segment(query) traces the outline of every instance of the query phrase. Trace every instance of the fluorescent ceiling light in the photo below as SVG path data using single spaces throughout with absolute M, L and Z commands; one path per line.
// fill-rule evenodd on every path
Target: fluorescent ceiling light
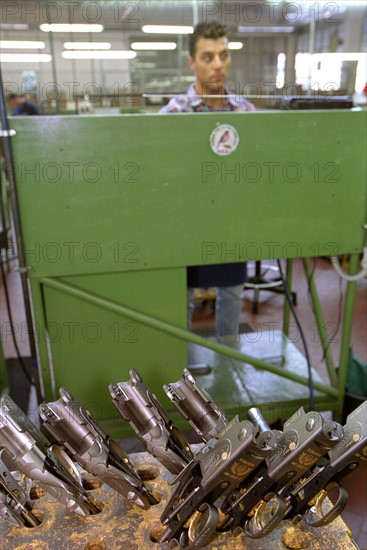
M 367 1 L 363 0 L 338 0 L 337 4 L 340 6 L 346 7 L 353 6 L 365 6 Z M 314 0 L 298 0 L 298 4 L 303 5 L 301 4 L 306 5 L 315 4 Z M 273 3 L 278 4 L 280 0 L 269 0 L 267 1 Z M 335 2 L 326 2 L 326 0 L 325 1 L 325 8 L 327 4 L 335 4 Z
M 3 62 L 28 62 L 26 63 L 33 62 L 47 62 L 51 61 L 51 55 L 47 54 L 30 54 L 20 53 L 16 54 L 12 53 L 0 53 L 0 61 Z
M 157 67 L 157 65 L 156 63 L 146 62 L 135 62 L 133 68 L 136 69 L 151 69 Z
M 231 50 L 238 50 L 242 49 L 243 45 L 243 43 L 241 42 L 229 42 L 228 44 L 228 48 Z
M 142 27 L 142 31 L 146 33 L 170 34 L 189 34 L 193 33 L 193 26 L 180 26 L 158 25 L 146 25 Z
M 133 50 L 175 50 L 177 46 L 177 44 L 173 42 L 134 42 L 130 45 Z
M 64 44 L 64 48 L 68 50 L 108 50 L 111 48 L 111 44 L 107 42 L 65 42 Z
M 137 56 L 136 52 L 130 51 L 109 50 L 109 51 L 104 50 L 100 51 L 62 51 L 62 57 L 66 59 L 121 59 L 133 59 Z
M 16 23 L 18 24 L 4 23 L 0 23 L 0 29 L 3 30 L 27 30 L 29 29 L 29 25 L 28 24 L 24 24 Z
M 259 27 L 253 26 L 240 26 L 237 28 L 238 32 L 251 33 L 292 33 L 295 29 L 295 27 L 285 26 L 275 26 L 263 27 L 257 26 Z
M 362 61 L 366 62 L 367 58 L 367 54 L 363 52 L 327 52 L 323 53 L 318 53 L 312 54 L 312 59 L 318 61 L 333 61 L 337 60 L 341 62 L 344 61 Z
M 20 41 L 4 40 L 0 40 L 0 47 L 1 49 L 5 48 L 16 49 L 41 49 L 45 48 L 45 43 L 40 41 Z
M 98 24 L 41 24 L 40 29 L 44 32 L 103 32 L 103 26 Z

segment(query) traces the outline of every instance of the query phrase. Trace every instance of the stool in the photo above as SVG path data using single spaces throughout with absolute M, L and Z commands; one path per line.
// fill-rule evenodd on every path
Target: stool
M 269 271 L 279 273 L 279 269 L 275 266 L 266 264 L 262 264 L 259 260 L 255 262 L 255 272 L 254 276 L 248 278 L 248 279 L 244 285 L 244 289 L 254 289 L 254 296 L 252 308 L 252 311 L 255 315 L 258 311 L 259 296 L 260 290 L 265 290 L 277 293 L 285 294 L 285 291 L 282 278 L 278 277 L 269 279 L 265 279 L 265 276 Z M 294 305 L 297 305 L 297 294 L 291 291 L 292 300 Z

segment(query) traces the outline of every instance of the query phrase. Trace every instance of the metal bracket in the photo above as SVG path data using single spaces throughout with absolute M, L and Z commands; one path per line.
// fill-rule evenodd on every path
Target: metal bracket
M 32 271 L 32 267 L 30 266 L 26 266 L 24 267 L 16 267 L 15 266 L 14 271 L 21 273 L 26 273 Z

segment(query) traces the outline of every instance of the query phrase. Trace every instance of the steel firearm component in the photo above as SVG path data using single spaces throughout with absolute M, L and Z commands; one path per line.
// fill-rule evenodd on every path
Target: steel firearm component
M 178 410 L 191 425 L 200 437 L 206 442 L 213 438 L 217 438 L 228 423 L 228 420 L 206 391 L 198 385 L 195 379 L 186 368 L 182 377 L 178 382 L 163 386 L 167 395 L 174 404 Z
M 43 422 L 43 427 L 58 444 L 63 446 L 72 459 L 82 466 L 85 470 L 110 486 L 134 504 L 144 509 L 148 509 L 150 505 L 158 503 L 143 483 L 125 451 L 105 433 L 91 415 L 63 386 L 60 390 L 61 398 L 57 401 L 39 405 L 39 412 Z
M 179 474 L 193 458 L 193 454 L 185 437 L 173 424 L 171 420 L 155 396 L 141 378 L 136 370 L 132 369 L 130 373 L 130 380 L 126 382 L 112 383 L 109 388 L 114 404 L 124 418 L 134 430 L 145 449 L 173 474 Z
M 33 503 L 9 470 L 3 459 L 3 455 L 5 454 L 5 449 L 0 450 L 0 518 L 11 523 L 11 524 L 19 527 L 23 526 L 34 527 L 40 524 L 40 522 L 36 516 L 32 513 Z
M 19 471 L 29 478 L 38 482 L 41 487 L 69 509 L 84 517 L 99 512 L 98 508 L 88 499 L 82 486 L 77 479 L 70 473 L 68 460 L 57 446 L 52 447 L 51 443 L 37 428 L 9 396 L 3 396 L 0 401 L 0 448 L 4 450 Z M 63 463 L 67 464 L 66 468 Z
M 297 485 L 288 497 L 289 510 L 285 517 L 293 517 L 295 522 L 304 519 L 306 523 L 315 527 L 326 525 L 335 519 L 344 509 L 349 498 L 346 490 L 339 484 L 344 478 L 356 472 L 367 465 L 367 401 L 364 401 L 358 408 L 348 415 L 344 430 L 344 435 L 340 442 L 329 451 L 328 455 L 320 460 L 305 479 Z M 337 502 L 330 508 L 323 509 L 324 499 L 335 487 L 338 492 Z
M 217 527 L 218 521 L 218 511 L 215 505 L 216 501 L 233 492 L 258 466 L 276 447 L 277 435 L 270 430 L 262 431 L 249 420 L 240 421 L 236 416 L 224 429 L 219 435 L 217 440 L 212 439 L 198 452 L 193 460 L 178 477 L 178 485 L 161 517 L 162 523 L 168 527 L 159 542 L 170 541 L 170 544 L 177 544 L 182 548 L 189 550 L 199 548 L 206 544 Z
M 313 411 L 307 413 L 301 408 L 285 422 L 283 433 L 279 436 L 276 449 L 266 460 L 251 479 L 234 492 L 222 505 L 222 511 L 231 517 L 227 524 L 234 532 L 245 531 L 246 535 L 252 538 L 260 538 L 271 532 L 280 522 L 287 512 L 286 496 L 296 481 L 306 474 L 315 463 L 340 441 L 343 435 L 343 428 L 337 422 L 325 422 L 322 416 L 318 413 Z

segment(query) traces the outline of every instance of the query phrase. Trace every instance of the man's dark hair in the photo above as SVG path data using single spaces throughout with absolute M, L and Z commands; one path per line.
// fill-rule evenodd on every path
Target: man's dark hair
M 196 25 L 193 34 L 190 35 L 189 40 L 189 52 L 191 57 L 195 56 L 196 45 L 197 41 L 201 38 L 212 39 L 217 39 L 223 37 L 227 35 L 227 27 L 221 23 L 217 21 L 213 21 L 211 22 L 202 22 Z

